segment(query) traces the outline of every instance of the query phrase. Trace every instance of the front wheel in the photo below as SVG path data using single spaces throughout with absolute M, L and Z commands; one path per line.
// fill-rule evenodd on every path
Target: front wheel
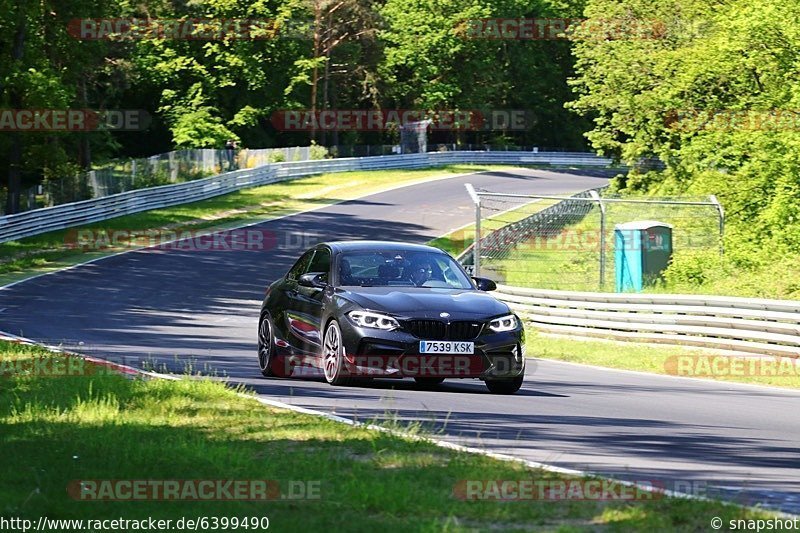
M 512 379 L 496 380 L 486 380 L 485 383 L 490 392 L 494 394 L 515 394 L 521 387 L 524 376 L 522 375 Z
M 275 350 L 271 330 L 271 325 L 268 317 L 262 316 L 259 324 L 258 337 L 258 356 L 260 371 L 264 377 L 275 377 L 272 367 Z
M 345 367 L 344 356 L 344 348 L 341 331 L 337 321 L 333 319 L 328 325 L 325 332 L 323 346 L 323 369 L 325 378 L 328 383 L 332 385 L 346 385 L 351 381 L 346 375 L 347 371 Z

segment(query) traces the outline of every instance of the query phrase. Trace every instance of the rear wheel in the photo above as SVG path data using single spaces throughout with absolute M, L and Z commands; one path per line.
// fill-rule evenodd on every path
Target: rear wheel
M 414 377 L 416 383 L 422 386 L 429 387 L 436 386 L 444 382 L 445 378 L 425 377 Z
M 258 357 L 260 370 L 263 376 L 268 377 L 274 377 L 275 375 L 272 368 L 272 364 L 274 359 L 274 352 L 275 352 L 271 329 L 271 325 L 267 316 L 262 316 L 259 324 L 258 337 Z
M 486 380 L 485 383 L 490 392 L 494 394 L 515 394 L 521 387 L 524 376 L 520 374 L 517 378 L 501 380 Z
M 337 321 L 333 319 L 326 328 L 323 345 L 323 369 L 325 378 L 328 383 L 332 385 L 346 385 L 351 381 L 346 375 L 346 370 L 344 360 L 344 349 L 341 331 Z

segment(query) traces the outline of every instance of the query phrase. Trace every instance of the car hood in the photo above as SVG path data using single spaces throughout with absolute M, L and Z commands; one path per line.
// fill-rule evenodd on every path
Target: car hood
M 461 290 L 429 288 L 360 287 L 353 290 L 343 290 L 339 295 L 366 309 L 411 318 L 440 318 L 440 313 L 448 312 L 451 319 L 474 319 L 491 317 L 509 313 L 509 307 L 485 292 L 474 290 Z

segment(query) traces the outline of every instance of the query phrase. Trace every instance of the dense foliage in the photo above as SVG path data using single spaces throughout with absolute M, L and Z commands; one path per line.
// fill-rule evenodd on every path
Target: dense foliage
M 800 296 L 800 83 L 800 4 L 793 0 L 209 0 L 185 2 L 157 0 L 0 0 L 0 109 L 144 109 L 153 117 L 149 130 L 143 132 L 0 132 L 0 173 L 11 212 L 19 188 L 67 176 L 113 157 L 149 155 L 177 148 L 222 147 L 228 138 L 252 148 L 318 143 L 323 146 L 397 143 L 398 131 L 279 131 L 270 118 L 279 110 L 371 109 L 456 110 L 523 109 L 532 117 L 524 130 L 433 131 L 430 142 L 518 144 L 583 149 L 588 146 L 628 163 L 655 157 L 667 166 L 663 172 L 636 171 L 618 180 L 615 187 L 627 192 L 651 194 L 716 194 L 727 209 L 726 257 L 680 252 L 666 278 L 672 288 Z M 74 37 L 74 20 L 104 18 L 156 20 L 270 20 L 279 31 L 268 38 L 181 39 L 155 38 L 81 40 Z M 569 39 L 477 39 L 468 37 L 468 20 L 502 18 L 577 18 L 586 22 L 569 27 Z
M 582 133 L 589 123 L 563 107 L 570 94 L 567 79 L 573 70 L 568 40 L 472 40 L 463 35 L 463 20 L 485 17 L 575 17 L 582 11 L 582 0 L 381 0 L 210 0 L 183 2 L 164 0 L 0 0 L 0 95 L 0 109 L 144 109 L 154 118 L 147 132 L 54 133 L 50 132 L 0 132 L 0 171 L 13 191 L 49 178 L 62 177 L 114 156 L 144 156 L 179 148 L 221 147 L 231 138 L 250 148 L 308 144 L 313 139 L 322 144 L 392 144 L 398 141 L 397 131 L 295 132 L 277 131 L 270 119 L 276 111 L 288 109 L 408 109 L 412 110 L 523 109 L 532 111 L 535 118 L 524 131 L 437 132 L 432 142 L 531 144 L 579 149 L 585 147 Z M 80 19 L 136 19 L 144 21 L 196 20 L 203 21 L 268 21 L 274 25 L 250 38 L 147 38 L 76 39 Z
M 796 0 L 589 0 L 585 13 L 594 21 L 613 19 L 623 21 L 619 28 L 647 28 L 642 38 L 619 37 L 599 38 L 596 31 L 578 31 L 573 38 L 577 77 L 572 81 L 578 98 L 569 106 L 594 118 L 594 127 L 587 135 L 595 149 L 631 163 L 641 157 L 659 157 L 666 165 L 666 171 L 632 174 L 616 183 L 623 190 L 656 194 L 716 194 L 726 208 L 728 220 L 726 255 L 723 261 L 711 254 L 678 257 L 667 278 L 674 287 L 698 286 L 723 292 L 791 296 L 800 296 L 800 86 L 797 82 L 800 59 L 800 6 Z

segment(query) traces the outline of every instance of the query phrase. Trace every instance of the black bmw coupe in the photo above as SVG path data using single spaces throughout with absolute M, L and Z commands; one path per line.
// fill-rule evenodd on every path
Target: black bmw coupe
M 434 386 L 449 378 L 475 378 L 483 380 L 491 393 L 514 394 L 522 385 L 525 370 L 524 331 L 520 320 L 508 306 L 486 293 L 496 288 L 493 281 L 483 278 L 471 278 L 449 254 L 430 246 L 374 241 L 343 241 L 318 244 L 304 253 L 284 277 L 268 286 L 261 310 L 258 331 L 258 357 L 262 375 L 279 377 L 321 375 L 332 385 L 344 385 L 360 379 L 414 377 L 421 385 Z

